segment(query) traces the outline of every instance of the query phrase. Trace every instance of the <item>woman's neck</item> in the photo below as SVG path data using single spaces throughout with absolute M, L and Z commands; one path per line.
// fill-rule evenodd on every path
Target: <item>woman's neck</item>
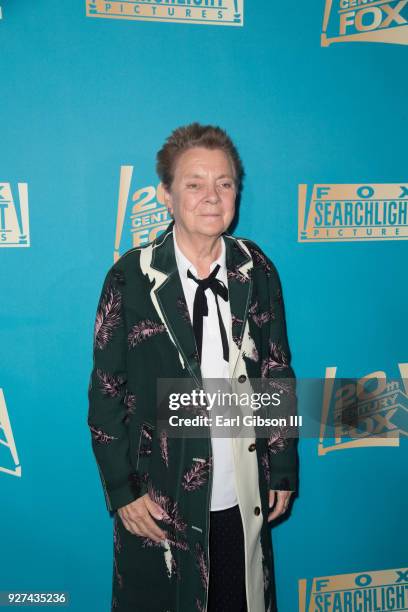
M 185 256 L 194 266 L 197 271 L 200 278 L 206 278 L 210 273 L 210 265 L 220 256 L 222 247 L 220 237 L 220 235 L 208 237 L 202 235 L 190 234 L 184 231 L 178 226 L 174 225 L 173 231 L 175 232 L 176 241 L 178 246 Z

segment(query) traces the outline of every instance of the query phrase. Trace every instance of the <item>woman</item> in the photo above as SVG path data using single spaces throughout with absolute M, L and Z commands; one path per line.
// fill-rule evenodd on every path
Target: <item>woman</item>
M 165 202 L 172 219 L 165 232 L 147 245 L 129 250 L 108 271 L 99 302 L 95 326 L 94 362 L 89 391 L 89 424 L 108 509 L 114 513 L 114 563 L 112 609 L 121 611 L 162 612 L 266 612 L 276 609 L 269 521 L 286 511 L 291 493 L 296 489 L 297 456 L 293 439 L 282 436 L 266 438 L 178 438 L 171 437 L 157 427 L 157 379 L 187 379 L 202 387 L 203 379 L 218 378 L 242 381 L 258 378 L 293 378 L 279 277 L 272 262 L 253 241 L 228 235 L 243 174 L 240 158 L 229 137 L 221 128 L 194 123 L 174 130 L 157 156 L 157 170 L 164 189 Z M 294 403 L 290 392 L 283 401 Z

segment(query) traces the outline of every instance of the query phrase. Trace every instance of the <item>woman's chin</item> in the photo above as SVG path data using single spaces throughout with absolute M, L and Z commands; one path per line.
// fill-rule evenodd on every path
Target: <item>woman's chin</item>
M 199 228 L 204 230 L 210 228 L 223 229 L 224 225 L 224 221 L 222 217 L 220 216 L 200 216 L 198 224 L 197 224 Z

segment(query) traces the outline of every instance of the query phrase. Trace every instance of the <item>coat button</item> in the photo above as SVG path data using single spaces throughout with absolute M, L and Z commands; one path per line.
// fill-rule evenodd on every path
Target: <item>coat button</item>
M 255 451 L 256 447 L 256 444 L 255 443 L 251 443 L 248 448 L 249 451 L 251 452 Z
M 238 377 L 238 382 L 242 383 L 246 381 L 246 375 L 242 374 Z
M 261 511 L 259 506 L 256 506 L 254 509 L 254 513 L 257 517 L 259 515 Z

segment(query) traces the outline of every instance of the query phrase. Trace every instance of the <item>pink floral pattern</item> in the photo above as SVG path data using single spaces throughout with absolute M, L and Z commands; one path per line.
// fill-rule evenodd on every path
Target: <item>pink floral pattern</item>
M 132 395 L 127 389 L 124 396 L 123 402 L 126 408 L 126 413 L 124 419 L 124 424 L 128 424 L 132 415 L 134 414 L 136 405 L 136 397 L 133 393 Z
M 268 385 L 272 388 L 282 393 L 293 394 L 293 390 L 291 384 L 287 383 L 282 380 L 278 379 L 273 379 L 271 378 L 269 382 L 268 380 Z
M 147 424 L 143 424 L 141 428 L 141 437 L 139 451 L 139 456 L 150 456 L 152 452 L 152 427 Z
M 209 576 L 205 553 L 201 544 L 197 542 L 195 546 L 196 559 L 196 563 L 198 567 L 201 581 L 204 589 L 207 589 Z
M 270 476 L 270 468 L 269 461 L 268 452 L 266 452 L 262 455 L 261 460 L 261 464 L 262 466 L 265 479 L 269 486 Z
M 99 429 L 93 426 L 94 425 L 89 425 L 89 426 L 93 439 L 98 443 L 106 445 L 110 444 L 112 441 L 118 439 L 117 437 L 108 434 L 101 429 Z
M 209 458 L 204 461 L 194 461 L 193 466 L 183 474 L 182 483 L 183 488 L 187 491 L 193 491 L 198 489 L 202 486 L 207 483 L 210 467 L 213 459 Z
M 100 301 L 97 311 L 94 328 L 94 347 L 103 350 L 112 337 L 114 330 L 122 324 L 121 309 L 121 305 L 122 301 L 121 294 L 112 284 L 108 284 L 104 294 Z
M 117 523 L 119 519 L 117 514 L 115 512 L 113 529 L 114 529 L 113 535 L 114 539 L 114 549 L 116 553 L 120 553 L 122 547 L 120 539 L 118 525 Z
M 255 266 L 259 265 L 263 268 L 268 276 L 272 270 L 272 268 L 266 256 L 256 247 L 254 245 L 251 241 L 246 241 L 246 244 L 251 253 L 252 258 Z
M 153 487 L 150 481 L 148 487 L 148 492 L 151 499 L 161 507 L 164 512 L 164 515 L 162 521 L 166 526 L 166 538 L 170 546 L 180 550 L 187 551 L 189 548 L 186 536 L 186 531 L 187 525 L 180 515 L 178 506 L 178 502 L 174 502 L 170 497 L 165 495 Z M 143 546 L 161 546 L 161 542 L 160 544 L 149 538 L 143 538 Z
M 189 312 L 187 304 L 184 296 L 180 296 L 182 297 L 177 298 L 176 305 L 177 303 L 177 308 L 179 311 L 182 317 L 186 322 L 191 324 L 191 321 Z
M 271 320 L 275 320 L 275 314 L 272 309 L 268 311 L 259 312 L 259 308 L 257 300 L 251 306 L 249 310 L 249 314 L 257 326 L 260 327 Z
M 269 355 L 263 360 L 261 369 L 261 373 L 262 377 L 268 377 L 270 370 L 282 370 L 289 366 L 289 362 L 288 357 L 280 345 L 276 343 L 269 340 Z
M 249 277 L 248 277 L 240 271 L 237 269 L 233 270 L 227 270 L 227 279 L 230 280 L 235 280 L 241 283 L 241 284 L 249 282 Z
M 287 434 L 288 432 L 288 427 L 278 427 L 274 428 L 272 433 L 268 439 L 268 448 L 270 453 L 275 454 L 284 451 L 288 444 Z
M 112 398 L 120 396 L 122 392 L 122 387 L 125 381 L 125 377 L 119 375 L 115 376 L 103 371 L 99 368 L 97 368 L 96 373 L 99 379 L 99 385 L 101 389 L 103 394 L 108 396 Z
M 168 466 L 168 440 L 167 433 L 164 429 L 160 434 L 159 439 L 160 450 L 161 456 L 167 468 Z
M 145 319 L 134 325 L 128 335 L 128 347 L 133 348 L 145 340 L 158 334 L 166 331 L 165 325 L 160 323 L 155 322 L 149 319 Z

